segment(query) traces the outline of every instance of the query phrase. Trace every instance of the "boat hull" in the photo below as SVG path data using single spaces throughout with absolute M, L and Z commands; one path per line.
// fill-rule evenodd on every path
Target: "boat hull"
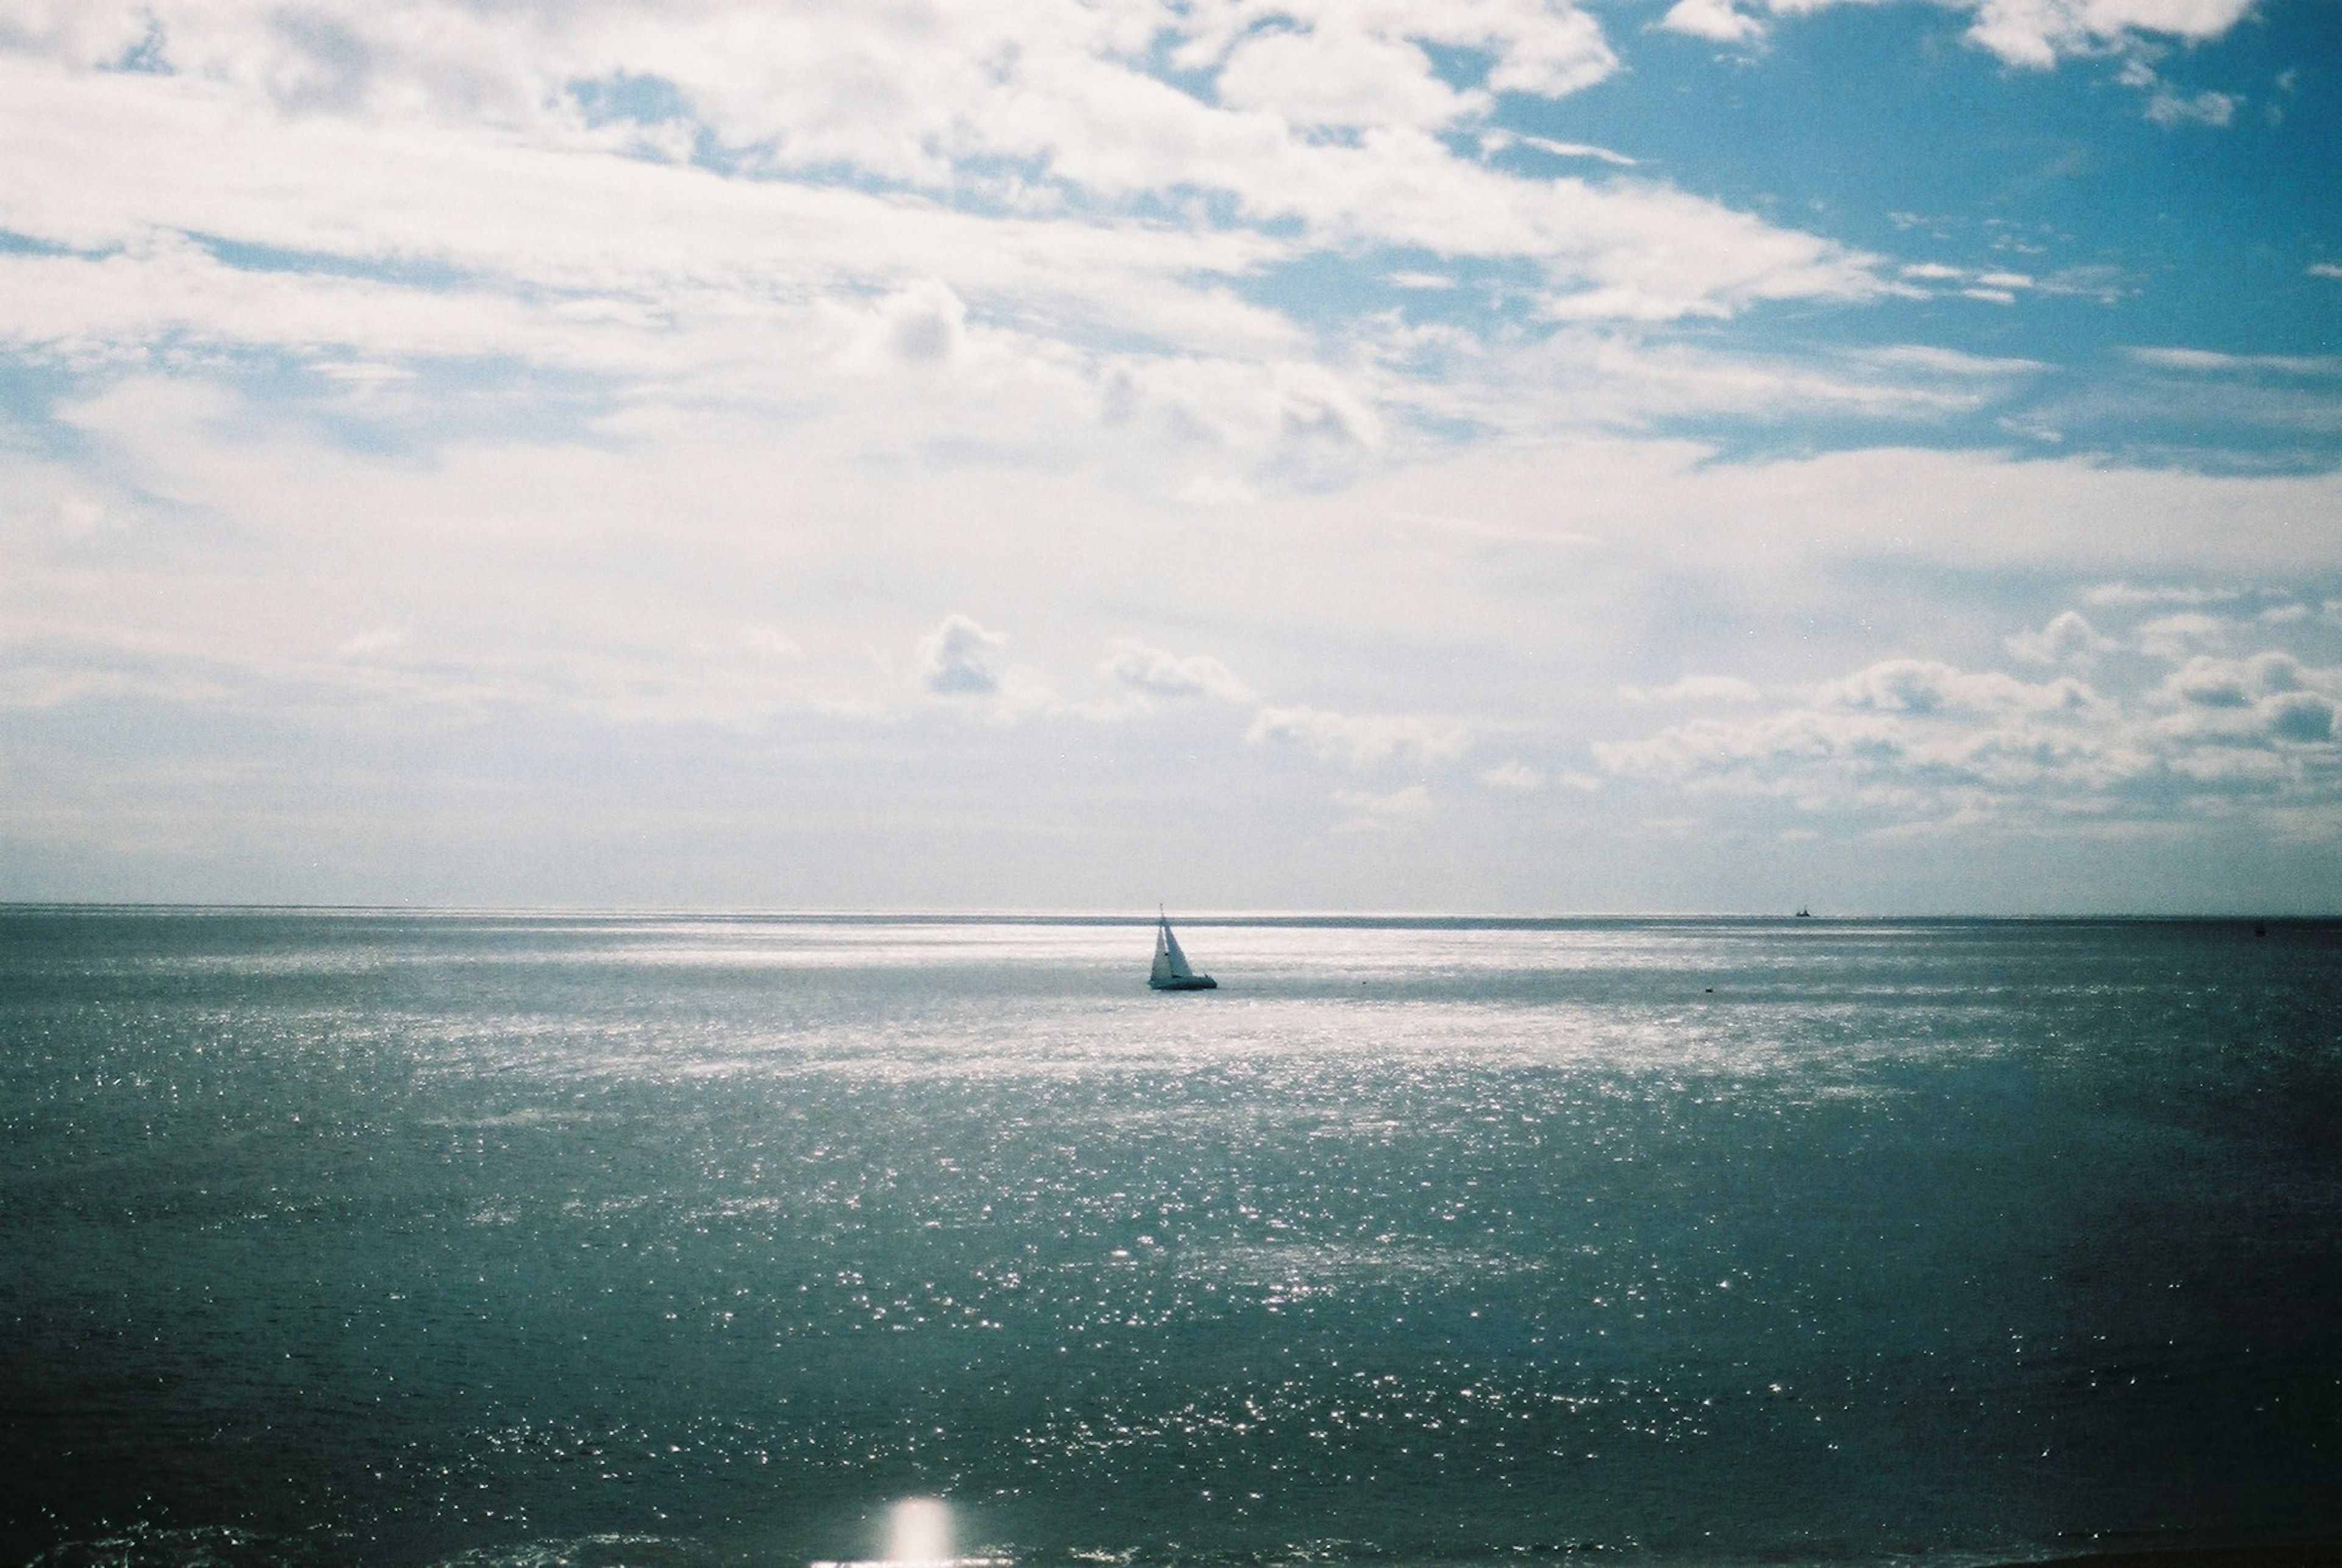
M 1216 981 L 1207 975 L 1196 975 L 1184 978 L 1149 980 L 1150 988 L 1161 991 L 1196 991 L 1216 989 Z

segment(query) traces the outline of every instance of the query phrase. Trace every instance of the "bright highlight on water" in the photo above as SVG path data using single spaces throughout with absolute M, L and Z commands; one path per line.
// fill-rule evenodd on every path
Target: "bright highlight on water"
M 184 1568 L 1080 1564 L 1972 1563 L 2083 1552 L 2342 1536 L 2332 1458 L 2342 1425 L 2342 1190 L 2332 1150 L 2342 1114 L 2342 926 L 2303 923 L 1336 922 L 1181 922 L 1220 980 L 1210 998 L 1163 997 L 1142 984 L 1156 922 L 464 916 L 16 910 L 0 914 L 0 1231 L 2 1562 Z
M 886 1555 L 887 1563 L 901 1564 L 943 1564 L 954 1560 L 954 1553 L 950 1515 L 946 1504 L 934 1498 L 906 1499 L 891 1509 Z
M 808 1568 L 1013 1568 L 1014 1559 L 998 1556 L 960 1556 L 956 1552 L 954 1522 L 948 1503 L 935 1498 L 906 1498 L 887 1510 L 883 1553 L 876 1559 L 844 1563 L 815 1562 Z

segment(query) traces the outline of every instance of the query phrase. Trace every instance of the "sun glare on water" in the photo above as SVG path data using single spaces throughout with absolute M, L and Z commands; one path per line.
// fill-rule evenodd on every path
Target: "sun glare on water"
M 885 1554 L 887 1563 L 907 1565 L 934 1565 L 950 1563 L 954 1555 L 952 1521 L 948 1506 L 937 1499 L 914 1498 L 896 1503 L 890 1511 Z
M 895 1503 L 887 1511 L 883 1552 L 876 1559 L 843 1562 L 814 1562 L 807 1568 L 1012 1568 L 1012 1559 L 1000 1556 L 960 1556 L 956 1554 L 954 1521 L 948 1503 L 934 1498 L 907 1498 Z

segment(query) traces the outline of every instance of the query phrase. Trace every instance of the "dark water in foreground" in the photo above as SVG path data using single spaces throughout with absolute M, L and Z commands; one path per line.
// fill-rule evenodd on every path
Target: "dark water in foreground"
M 1150 995 L 1142 924 L 18 911 L 0 911 L 0 1561 L 433 1564 L 774 1563 L 955 1552 L 1032 1564 L 1547 1561 L 1862 1563 L 2342 1534 L 2342 925 L 2212 923 L 1611 923 L 1189 925 L 1186 944 L 1218 994 Z M 139 1529 L 135 1547 L 72 1547 Z

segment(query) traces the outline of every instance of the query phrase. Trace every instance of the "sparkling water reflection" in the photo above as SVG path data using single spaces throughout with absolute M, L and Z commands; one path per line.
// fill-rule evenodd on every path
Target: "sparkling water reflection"
M 2205 924 L 1299 923 L 1182 926 L 1220 993 L 1165 998 L 1143 985 L 1150 924 L 17 912 L 0 915 L 0 1107 L 12 1154 L 0 1199 L 7 1491 L 0 1560 L 538 1563 L 1422 1561 L 1621 1553 L 1656 1562 L 1866 1561 L 2337 1533 L 2342 1370 L 2327 1321 L 2342 1283 L 2337 927 Z

